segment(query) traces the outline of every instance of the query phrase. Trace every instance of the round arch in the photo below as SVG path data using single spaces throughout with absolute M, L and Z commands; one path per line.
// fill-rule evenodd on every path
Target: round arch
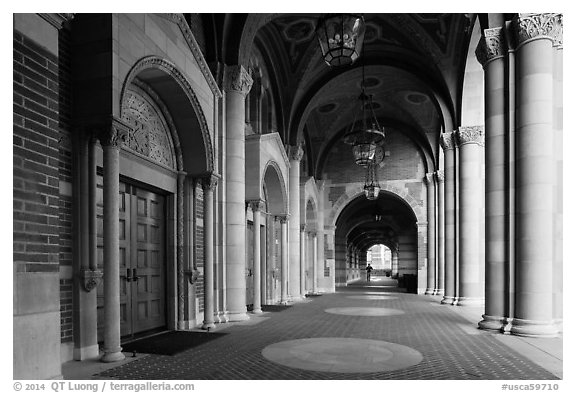
M 266 164 L 263 171 L 261 184 L 265 185 L 267 191 L 267 195 L 263 195 L 263 190 L 261 190 L 261 198 L 267 201 L 269 212 L 274 215 L 283 215 L 288 214 L 288 201 L 286 184 L 279 165 L 274 160 L 270 160 Z
M 398 188 L 388 184 L 382 184 L 381 192 L 386 192 L 391 194 L 406 204 L 412 211 L 418 223 L 423 223 L 427 222 L 426 213 L 423 209 L 411 195 L 409 195 L 407 190 Z M 362 186 L 357 186 L 350 189 L 344 194 L 340 196 L 331 209 L 327 222 L 331 225 L 335 227 L 339 216 L 347 205 L 360 196 L 364 196 L 364 191 Z
M 185 171 L 189 174 L 201 176 L 214 171 L 214 153 L 211 140 L 210 130 L 200 103 L 189 81 L 184 75 L 174 64 L 167 60 L 156 56 L 147 56 L 137 61 L 129 71 L 123 83 L 119 101 L 121 118 L 123 114 L 123 106 L 128 90 L 132 84 L 147 85 L 155 94 L 162 105 L 169 109 L 173 123 L 171 129 L 177 161 L 177 169 Z

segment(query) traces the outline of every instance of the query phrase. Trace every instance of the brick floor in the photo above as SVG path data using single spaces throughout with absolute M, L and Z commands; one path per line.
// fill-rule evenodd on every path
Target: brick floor
M 380 290 L 376 288 L 349 287 L 338 289 L 336 293 L 310 298 L 305 303 L 297 303 L 281 312 L 270 312 L 254 317 L 247 323 L 231 324 L 225 328 L 228 335 L 173 356 L 145 355 L 131 362 L 102 372 L 92 377 L 101 379 L 194 380 L 286 380 L 290 379 L 307 380 L 374 380 L 383 379 L 406 380 L 553 380 L 557 377 L 519 353 L 504 345 L 496 338 L 497 334 L 475 329 L 473 324 L 460 316 L 447 306 L 440 305 L 438 297 L 423 296 L 394 292 L 396 299 L 382 300 L 370 300 L 350 299 L 349 295 Z M 381 340 L 408 346 L 423 354 L 423 361 L 417 365 L 396 371 L 371 373 L 339 373 L 308 371 L 282 366 L 267 360 L 261 354 L 262 349 L 269 345 L 280 341 L 316 337 L 350 337 Z M 323 311 L 329 307 L 382 307 L 403 310 L 405 314 L 383 317 L 364 317 L 330 314 Z

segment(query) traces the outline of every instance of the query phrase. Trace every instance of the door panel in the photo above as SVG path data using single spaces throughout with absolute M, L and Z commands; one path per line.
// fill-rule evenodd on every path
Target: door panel
M 166 325 L 165 244 L 165 196 L 137 188 L 125 183 L 120 183 L 119 206 L 119 246 L 120 302 L 121 336 L 127 336 Z M 98 227 L 98 268 L 106 274 L 103 268 L 103 221 L 102 178 L 99 176 L 97 213 Z M 103 285 L 99 285 L 97 292 L 98 339 L 102 342 L 104 322 L 104 300 Z

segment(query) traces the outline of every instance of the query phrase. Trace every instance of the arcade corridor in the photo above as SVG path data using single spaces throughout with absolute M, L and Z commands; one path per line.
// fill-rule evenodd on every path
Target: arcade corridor
M 308 298 L 281 311 L 276 310 L 253 316 L 248 321 L 219 325 L 214 332 L 228 333 L 220 338 L 172 356 L 138 354 L 135 359 L 128 353 L 124 364 L 111 366 L 96 362 L 71 362 L 63 365 L 64 379 L 73 379 L 174 380 L 312 379 L 319 380 L 337 379 L 352 380 L 392 379 L 399 380 L 527 380 L 550 380 L 562 378 L 562 338 L 550 339 L 525 338 L 496 334 L 477 329 L 474 317 L 478 310 L 461 307 L 445 307 L 440 305 L 441 297 L 408 294 L 395 287 L 395 280 L 375 276 L 369 286 L 364 280 L 358 280 L 332 294 Z

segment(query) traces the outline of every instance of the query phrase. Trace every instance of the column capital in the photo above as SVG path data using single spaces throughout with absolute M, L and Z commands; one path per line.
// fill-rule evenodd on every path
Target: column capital
M 201 185 L 203 190 L 205 191 L 209 190 L 210 191 L 215 191 L 216 188 L 218 184 L 218 182 L 221 177 L 220 175 L 213 173 L 207 175 L 200 178 L 199 179 Z
M 552 41 L 554 46 L 562 47 L 563 43 L 563 14 L 557 13 L 520 13 L 513 19 L 511 28 L 516 44 L 517 48 L 530 41 L 538 39 L 548 39 Z
M 280 221 L 281 224 L 286 224 L 289 219 L 289 214 L 284 214 L 286 215 L 275 215 L 274 218 L 275 221 Z
M 287 154 L 289 158 L 290 161 L 300 161 L 303 157 L 304 152 L 300 144 L 295 146 L 290 145 L 288 146 L 287 147 Z
M 445 181 L 445 177 L 444 172 L 443 170 L 439 170 L 435 172 L 436 179 L 438 183 L 443 183 Z
M 484 29 L 484 34 L 481 36 L 475 52 L 477 60 L 484 67 L 493 60 L 506 56 L 508 49 L 505 33 L 505 29 L 502 27 Z
M 99 140 L 102 146 L 108 146 L 120 148 L 127 139 L 130 128 L 131 127 L 119 119 L 111 116 L 109 120 L 99 124 L 90 125 L 88 126 L 92 131 L 93 135 Z
M 301 224 L 300 228 L 301 232 L 306 232 L 307 226 L 306 224 Z
M 259 199 L 253 199 L 255 200 L 250 200 L 246 202 L 250 205 L 250 206 L 253 212 L 264 210 L 265 206 L 265 202 L 263 200 Z
M 468 126 L 466 127 L 460 127 L 455 133 L 457 142 L 459 146 L 470 143 L 474 143 L 484 147 L 484 126 Z
M 445 151 L 454 149 L 455 145 L 453 136 L 453 132 L 444 132 L 446 133 L 441 133 L 440 138 L 440 143 L 442 147 Z
M 241 65 L 236 65 L 232 66 L 226 66 L 224 73 L 224 90 L 227 92 L 232 92 L 230 91 L 241 93 L 245 97 L 249 92 L 253 83 L 253 80 L 248 71 Z
M 429 173 L 426 173 L 424 179 L 425 183 L 430 186 L 430 185 L 434 185 L 435 173 L 433 172 Z

